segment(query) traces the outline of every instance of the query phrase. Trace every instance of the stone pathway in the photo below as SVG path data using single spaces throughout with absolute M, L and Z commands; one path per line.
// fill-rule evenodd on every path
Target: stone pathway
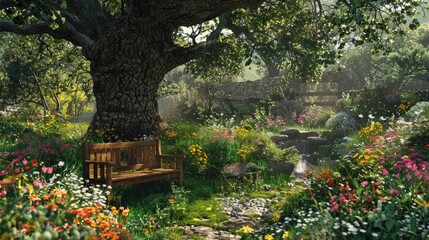
M 269 217 L 272 211 L 272 205 L 273 201 L 277 201 L 277 199 L 251 198 L 241 200 L 236 198 L 228 197 L 226 198 L 218 198 L 217 200 L 223 204 L 224 212 L 229 216 L 229 220 L 220 224 L 220 229 L 232 229 L 236 231 L 244 226 L 248 226 L 252 228 L 256 231 L 261 230 L 267 226 L 262 222 L 263 218 Z M 198 236 L 207 240 L 232 240 L 241 239 L 241 237 L 233 232 L 231 232 L 220 230 L 216 230 L 212 228 L 203 226 L 184 226 L 185 234 L 182 236 L 184 240 L 193 239 L 192 236 Z

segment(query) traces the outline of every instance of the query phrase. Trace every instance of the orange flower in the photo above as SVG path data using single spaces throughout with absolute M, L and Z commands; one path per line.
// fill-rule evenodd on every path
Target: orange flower
M 122 214 L 124 217 L 128 216 L 129 212 L 129 208 L 126 209 L 125 208 L 122 212 Z
M 54 202 L 44 205 L 52 210 L 50 211 L 54 211 L 53 212 L 57 210 L 58 208 L 55 202 Z
M 39 195 L 37 194 L 30 194 L 29 198 L 31 202 L 37 201 L 40 200 Z
M 45 195 L 41 198 L 43 198 L 43 200 L 47 201 L 51 199 L 51 196 L 49 195 Z

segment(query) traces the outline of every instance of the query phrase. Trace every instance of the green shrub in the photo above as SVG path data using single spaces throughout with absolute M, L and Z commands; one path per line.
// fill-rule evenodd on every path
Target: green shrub
M 418 102 L 408 110 L 405 114 L 405 119 L 406 119 L 413 122 L 424 121 L 424 120 L 428 121 L 429 119 L 429 102 Z
M 354 118 L 349 114 L 345 112 L 340 112 L 331 117 L 327 120 L 325 126 L 330 129 L 334 129 L 344 127 L 352 128 L 352 129 L 356 128 L 356 122 Z

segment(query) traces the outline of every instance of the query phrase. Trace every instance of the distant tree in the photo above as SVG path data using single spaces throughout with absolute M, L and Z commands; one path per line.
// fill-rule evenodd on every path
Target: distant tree
M 346 50 L 344 56 L 340 61 L 339 65 L 348 76 L 355 82 L 361 82 L 360 86 L 369 89 L 384 88 L 388 90 L 392 93 L 398 94 L 405 86 L 414 80 L 418 80 L 429 81 L 429 24 L 425 24 L 421 28 L 414 32 L 408 32 L 407 36 L 399 37 L 389 45 L 390 52 L 382 54 L 383 53 L 375 54 L 372 52 L 373 48 L 370 44 L 367 44 Z
M 92 97 L 90 76 L 88 63 L 81 58 L 78 50 L 69 43 L 52 39 L 49 35 L 39 37 L 31 36 L 26 37 L 7 34 L 2 34 L 0 44 L 1 53 L 0 58 L 0 67 L 3 71 L 3 75 L 0 83 L 0 96 L 6 104 L 22 104 L 30 106 L 33 104 L 42 108 L 46 112 L 51 109 L 61 113 L 63 109 L 71 109 L 65 114 L 70 114 L 74 118 L 80 113 L 77 109 L 84 102 L 88 102 Z

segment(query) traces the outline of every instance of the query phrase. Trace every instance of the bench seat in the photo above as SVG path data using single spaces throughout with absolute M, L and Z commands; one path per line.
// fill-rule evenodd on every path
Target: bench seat
M 105 184 L 112 187 L 122 186 L 140 183 L 156 181 L 167 179 L 178 179 L 182 184 L 183 178 L 182 160 L 186 157 L 183 155 L 165 155 L 161 154 L 161 143 L 159 139 L 153 141 L 126 142 L 114 143 L 104 143 L 88 144 L 84 143 L 82 148 L 83 156 L 83 176 L 92 184 Z

